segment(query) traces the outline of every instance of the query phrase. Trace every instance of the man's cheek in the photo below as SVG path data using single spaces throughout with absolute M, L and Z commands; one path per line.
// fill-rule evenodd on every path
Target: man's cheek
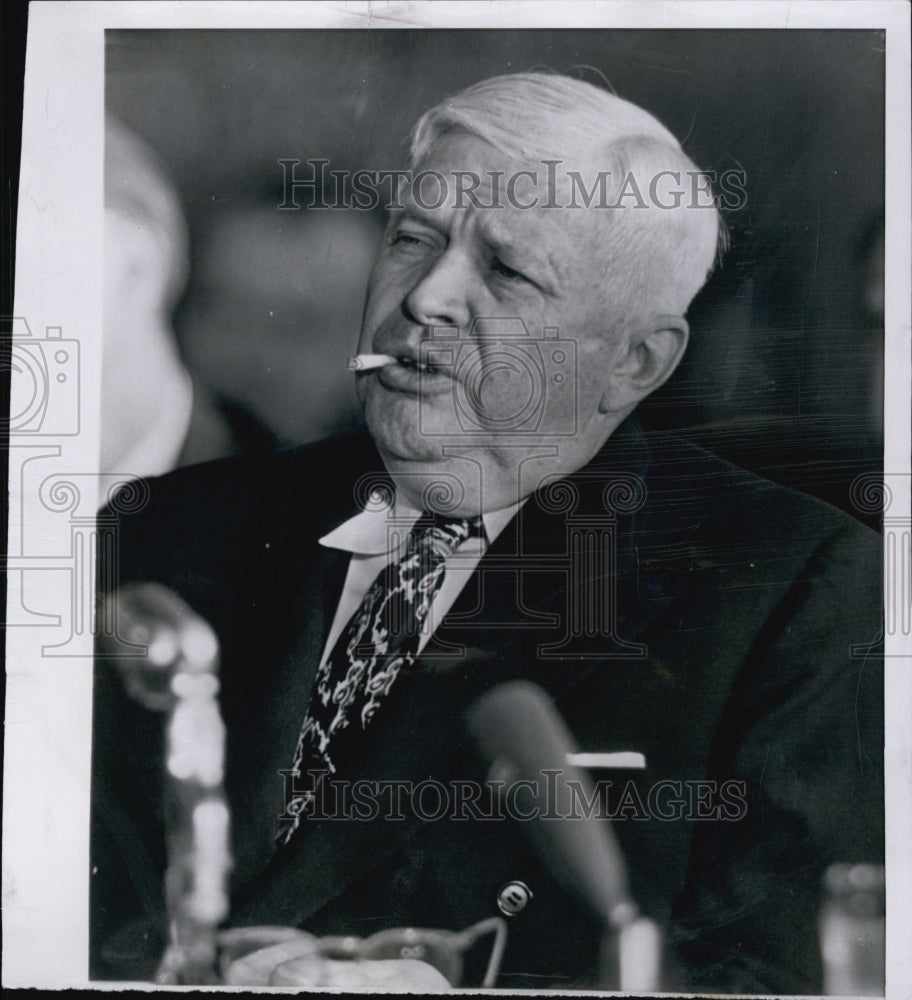
M 386 388 L 377 380 L 376 375 L 369 374 L 370 381 L 364 386 L 362 398 L 365 415 L 369 429 L 385 427 L 392 427 L 406 429 L 420 427 L 419 401 L 417 397 L 400 393 Z
M 536 358 L 527 356 L 520 350 L 475 359 L 474 365 L 466 367 L 457 386 L 459 411 L 480 429 L 509 433 L 526 431 L 533 428 L 546 405 L 546 382 Z
M 382 324 L 396 309 L 395 297 L 389 294 L 389 288 L 381 284 L 375 287 L 369 286 L 363 314 L 359 345 L 361 351 L 370 350 L 377 332 Z
M 536 398 L 540 393 L 536 384 L 537 380 L 514 362 L 505 361 L 499 371 L 478 385 L 478 390 L 473 396 L 473 402 L 478 406 L 480 416 L 489 422 L 496 428 L 512 429 L 512 425 L 522 421 L 528 410 L 535 407 Z
M 369 352 L 380 322 L 379 303 L 369 298 L 365 307 L 359 340 L 359 350 L 363 352 Z
M 379 315 L 401 302 L 411 288 L 417 281 L 411 270 L 399 263 L 380 258 L 372 271 L 367 285 L 367 310 Z

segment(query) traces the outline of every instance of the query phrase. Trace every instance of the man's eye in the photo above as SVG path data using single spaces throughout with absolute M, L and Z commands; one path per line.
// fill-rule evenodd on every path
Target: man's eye
M 526 276 L 505 264 L 498 258 L 493 258 L 491 266 L 492 270 L 502 278 L 512 281 L 526 281 L 530 280 Z
M 410 233 L 400 231 L 395 233 L 391 241 L 391 245 L 417 246 L 421 246 L 425 241 L 420 237 Z

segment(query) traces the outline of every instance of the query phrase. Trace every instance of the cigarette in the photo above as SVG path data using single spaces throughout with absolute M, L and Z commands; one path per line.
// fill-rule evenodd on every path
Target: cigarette
M 397 358 L 389 355 L 381 354 L 360 354 L 348 359 L 348 370 L 353 372 L 364 371 L 386 366 L 396 362 Z

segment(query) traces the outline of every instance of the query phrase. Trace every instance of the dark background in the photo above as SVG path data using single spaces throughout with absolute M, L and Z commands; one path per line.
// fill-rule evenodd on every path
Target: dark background
M 388 169 L 406 166 L 409 129 L 422 111 L 456 90 L 487 76 L 545 67 L 601 84 L 652 112 L 678 137 L 693 160 L 705 170 L 744 169 L 748 196 L 747 207 L 726 213 L 732 249 L 689 312 L 693 336 L 688 358 L 671 381 L 642 410 L 647 425 L 679 429 L 723 455 L 854 512 L 848 490 L 857 474 L 880 470 L 882 448 L 882 234 L 884 190 L 884 39 L 880 31 L 513 30 L 271 31 L 107 31 L 106 107 L 153 145 L 172 175 L 187 214 L 192 246 L 191 284 L 174 320 L 186 364 L 232 426 L 232 450 L 267 448 L 311 441 L 351 426 L 358 419 L 345 359 L 356 343 L 363 289 L 383 219 L 363 212 L 282 211 L 282 158 L 328 158 L 332 169 Z

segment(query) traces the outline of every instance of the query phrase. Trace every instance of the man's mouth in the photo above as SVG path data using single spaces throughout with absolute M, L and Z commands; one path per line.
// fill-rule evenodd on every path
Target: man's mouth
M 423 396 L 448 391 L 451 387 L 451 368 L 426 363 L 408 355 L 397 355 L 395 363 L 384 366 L 377 371 L 378 381 L 388 389 Z
M 416 359 L 406 356 L 399 356 L 397 359 L 398 363 L 402 365 L 408 369 L 412 369 L 422 373 L 431 374 L 436 374 L 439 370 L 437 366 L 421 362 Z

